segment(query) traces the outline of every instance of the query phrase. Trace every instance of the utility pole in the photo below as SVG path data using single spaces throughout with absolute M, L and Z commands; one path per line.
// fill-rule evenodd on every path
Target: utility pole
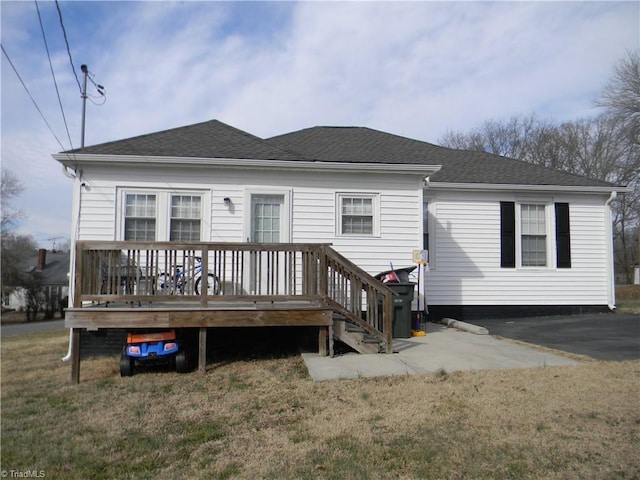
M 85 142 L 85 128 L 86 110 L 87 90 L 87 86 L 88 68 L 86 64 L 81 65 L 81 70 L 84 75 L 83 84 L 83 88 L 81 93 L 82 103 L 82 109 L 81 132 L 81 148 L 84 148 Z

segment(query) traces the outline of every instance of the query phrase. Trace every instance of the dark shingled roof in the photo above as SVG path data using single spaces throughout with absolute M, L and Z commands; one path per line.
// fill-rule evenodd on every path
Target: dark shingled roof
M 69 279 L 68 275 L 70 270 L 70 252 L 46 251 L 45 268 L 41 271 L 44 285 L 69 285 Z M 28 273 L 37 271 L 39 253 L 35 252 L 27 258 L 22 265 L 22 270 Z
M 491 184 L 536 185 L 591 187 L 614 187 L 610 183 L 570 174 L 501 156 L 480 152 L 452 149 L 364 127 L 315 127 L 273 137 L 265 140 L 215 120 L 69 151 L 69 153 L 171 157 L 224 158 L 295 161 L 309 161 L 430 165 L 442 165 L 442 169 L 431 177 L 432 182 Z
M 219 158 L 247 159 L 286 160 L 297 160 L 301 157 L 282 150 L 275 145 L 257 137 L 216 120 L 167 130 L 135 137 L 72 150 L 66 153 L 174 157 Z
M 429 178 L 434 182 L 570 186 L 613 186 L 609 183 L 562 172 L 552 169 L 509 158 L 482 152 L 452 149 L 363 127 L 314 127 L 267 139 L 271 143 L 287 150 L 299 152 L 309 157 L 325 161 L 442 165 L 441 170 Z

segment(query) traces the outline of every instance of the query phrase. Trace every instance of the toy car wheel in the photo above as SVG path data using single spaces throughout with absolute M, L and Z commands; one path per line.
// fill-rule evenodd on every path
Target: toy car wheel
M 181 349 L 176 355 L 175 359 L 176 371 L 179 373 L 187 373 L 189 370 L 188 357 L 186 349 Z
M 123 377 L 132 376 L 134 372 L 134 358 L 130 357 L 123 351 L 120 361 L 120 375 Z

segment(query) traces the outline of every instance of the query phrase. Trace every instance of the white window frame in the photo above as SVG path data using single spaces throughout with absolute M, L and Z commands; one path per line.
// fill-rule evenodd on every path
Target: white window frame
M 185 221 L 183 220 L 192 221 L 196 220 L 199 221 L 200 231 L 198 237 L 200 238 L 196 241 L 202 241 L 203 235 L 202 228 L 203 196 L 200 194 L 188 193 L 180 192 L 171 192 L 169 195 L 169 208 L 168 231 L 169 239 L 171 239 L 172 223 L 174 220 L 179 221 Z M 183 197 L 200 198 L 200 217 L 196 219 L 195 217 L 184 218 L 182 217 L 173 217 L 173 199 L 176 197 Z M 185 241 L 183 240 L 175 240 L 178 241 Z M 181 206 L 177 207 L 180 208 Z
M 380 193 L 364 192 L 337 192 L 335 202 L 336 209 L 335 218 L 336 216 L 335 232 L 337 237 L 347 237 L 351 238 L 358 237 L 365 238 L 380 237 Z M 353 198 L 372 199 L 372 233 L 344 233 L 342 230 L 342 206 L 344 198 Z
M 121 220 L 122 228 L 121 239 L 125 240 L 126 227 L 126 223 L 127 217 L 126 213 L 127 207 L 127 196 L 132 195 L 151 196 L 155 197 L 155 217 L 132 217 L 135 218 L 153 218 L 155 227 L 154 234 L 154 240 L 150 241 L 156 241 L 158 237 L 158 197 L 156 192 L 148 191 L 143 192 L 139 191 L 128 191 L 122 194 L 122 206 L 121 210 L 122 214 L 122 222 Z M 146 241 L 144 240 L 137 240 L 140 241 Z
M 200 242 L 204 242 L 208 241 L 210 234 L 211 212 L 211 192 L 203 189 L 162 189 L 127 187 L 117 187 L 116 225 L 115 234 L 115 240 L 124 240 L 126 215 L 126 195 L 131 194 L 140 194 L 147 195 L 152 194 L 156 196 L 156 237 L 155 241 L 169 241 L 170 235 L 171 211 L 171 199 L 173 195 L 201 196 Z
M 551 255 L 555 250 L 553 243 L 554 237 L 553 233 L 555 230 L 555 226 L 552 222 L 552 214 L 551 210 L 553 206 L 552 200 L 548 199 L 537 198 L 520 198 L 516 200 L 516 210 L 515 214 L 516 220 L 516 267 L 524 269 L 551 269 L 553 264 Z M 523 265 L 523 255 L 522 242 L 523 238 L 522 225 L 522 207 L 525 205 L 535 205 L 544 207 L 545 243 L 545 265 Z

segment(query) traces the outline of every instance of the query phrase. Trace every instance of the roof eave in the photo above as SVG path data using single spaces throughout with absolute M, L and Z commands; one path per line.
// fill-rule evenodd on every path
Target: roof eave
M 611 185 L 612 186 L 587 186 L 565 185 L 541 185 L 519 184 L 495 184 L 465 183 L 439 182 L 431 181 L 427 188 L 431 190 L 471 190 L 494 191 L 521 191 L 579 193 L 602 194 L 610 194 L 611 192 L 624 193 L 628 193 L 634 191 L 631 187 Z
M 434 174 L 440 170 L 441 165 L 394 164 L 382 163 L 338 162 L 293 160 L 246 159 L 228 158 L 173 157 L 163 156 L 108 155 L 59 153 L 51 156 L 67 167 L 76 167 L 82 165 L 105 165 L 124 164 L 132 166 L 150 165 L 211 166 L 226 168 L 235 168 L 295 170 L 304 169 L 318 171 L 334 171 L 368 173 L 388 173 L 429 176 Z

